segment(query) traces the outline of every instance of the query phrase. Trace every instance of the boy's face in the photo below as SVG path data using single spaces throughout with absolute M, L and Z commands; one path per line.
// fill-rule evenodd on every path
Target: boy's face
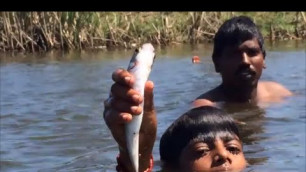
M 180 168 L 183 172 L 187 172 L 191 171 L 195 172 L 214 171 L 241 171 L 246 167 L 247 163 L 245 159 L 241 143 L 238 138 L 232 139 L 224 139 L 216 138 L 213 143 L 197 142 L 192 143 L 186 146 L 182 152 L 180 158 Z
M 221 55 L 217 60 L 215 65 L 217 65 L 220 72 L 222 76 L 223 82 L 228 84 L 238 86 L 240 85 L 249 86 L 257 84 L 258 81 L 262 73 L 262 70 L 264 66 L 264 57 L 260 47 L 256 38 L 242 42 L 239 46 L 229 46 L 224 49 Z

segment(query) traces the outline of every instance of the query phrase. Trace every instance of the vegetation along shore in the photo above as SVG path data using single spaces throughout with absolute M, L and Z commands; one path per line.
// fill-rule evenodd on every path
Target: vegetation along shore
M 233 16 L 242 15 L 250 16 L 260 28 L 263 34 L 264 38 L 272 41 L 281 40 L 305 40 L 306 36 L 306 12 L 1 12 L 0 19 L 0 51 L 4 52 L 11 51 L 23 51 L 28 52 L 47 51 L 55 49 L 62 50 L 78 50 L 101 49 L 106 49 L 118 47 L 125 48 L 130 48 L 145 42 L 150 42 L 156 45 L 165 45 L 181 43 L 191 43 L 193 44 L 207 42 L 211 42 L 219 26 L 227 19 Z

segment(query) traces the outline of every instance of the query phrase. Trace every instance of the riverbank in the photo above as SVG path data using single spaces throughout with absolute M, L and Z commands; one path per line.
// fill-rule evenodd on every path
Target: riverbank
M 234 16 L 243 15 L 251 17 L 262 31 L 264 38 L 271 41 L 284 40 L 305 40 L 306 36 L 306 21 L 305 12 L 1 12 L 0 21 L 0 51 L 4 52 L 13 51 L 20 51 L 31 52 L 57 50 L 79 50 L 123 48 L 131 48 L 145 42 L 150 42 L 156 45 L 165 45 L 187 43 L 197 44 L 200 43 L 211 42 L 217 30 L 224 21 Z

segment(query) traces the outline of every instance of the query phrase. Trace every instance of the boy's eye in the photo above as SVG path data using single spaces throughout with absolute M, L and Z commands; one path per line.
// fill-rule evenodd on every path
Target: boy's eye
M 200 156 L 205 156 L 209 151 L 209 149 L 205 148 L 200 148 L 202 149 L 197 149 L 196 152 L 197 155 Z
M 240 149 L 234 146 L 230 146 L 226 149 L 233 154 L 235 154 L 235 155 L 240 153 L 241 152 Z

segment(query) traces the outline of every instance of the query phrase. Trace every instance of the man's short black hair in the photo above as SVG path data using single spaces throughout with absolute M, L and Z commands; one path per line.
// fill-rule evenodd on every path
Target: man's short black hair
M 212 59 L 216 65 L 216 59 L 221 56 L 226 46 L 237 46 L 243 42 L 255 38 L 257 39 L 261 50 L 265 58 L 266 54 L 264 46 L 264 40 L 262 35 L 260 31 L 256 25 L 249 17 L 245 16 L 238 16 L 230 19 L 224 22 L 219 29 L 216 34 L 214 40 L 214 47 L 212 55 Z

